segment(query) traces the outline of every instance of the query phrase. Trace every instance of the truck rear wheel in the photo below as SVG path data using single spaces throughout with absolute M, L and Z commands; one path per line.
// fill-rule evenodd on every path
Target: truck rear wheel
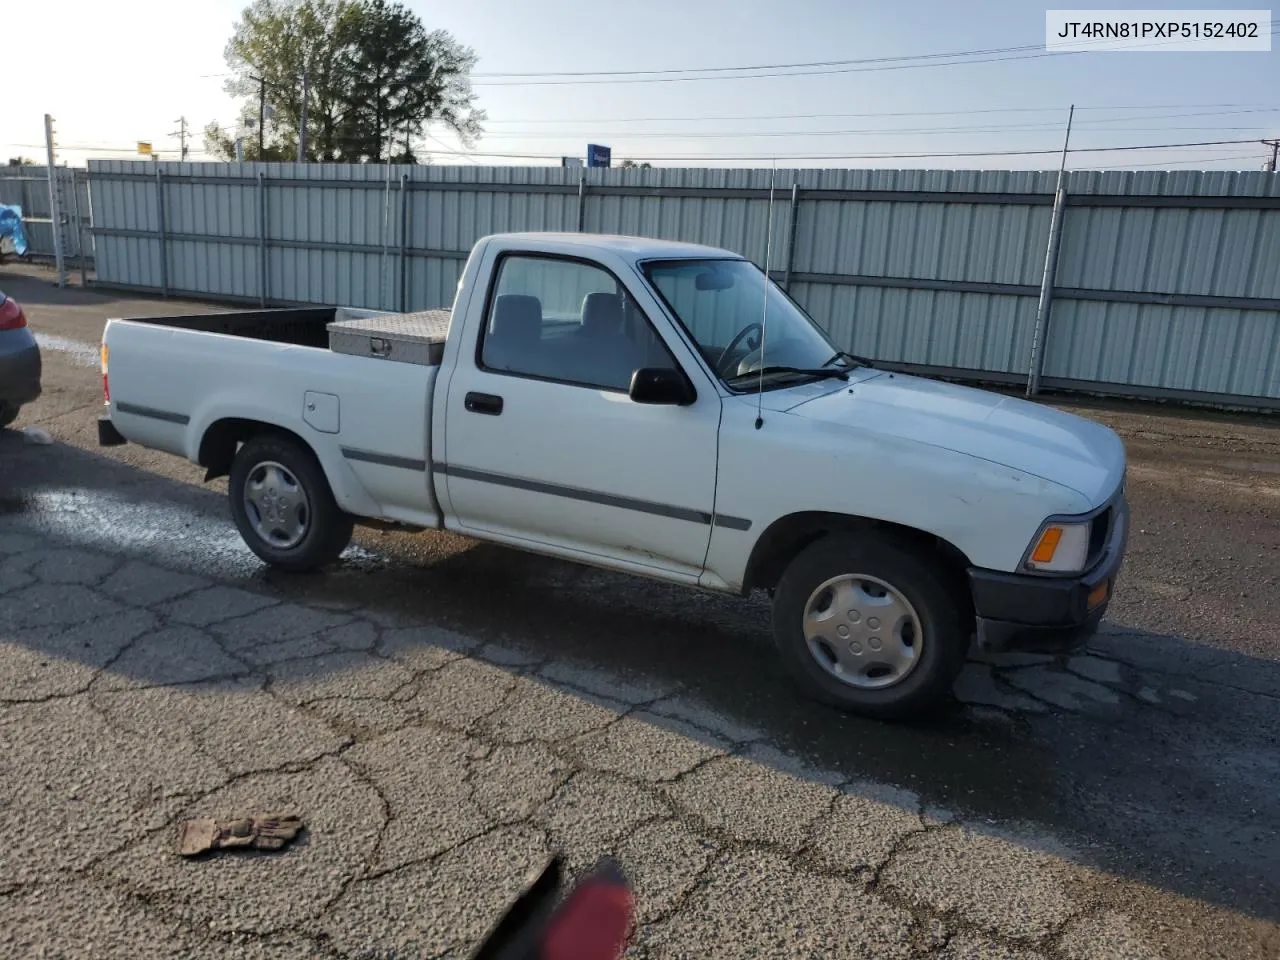
M 297 440 L 277 433 L 262 433 L 251 438 L 238 450 L 231 467 L 228 491 L 234 521 L 247 546 L 266 563 L 281 569 L 299 572 L 316 570 L 336 560 L 351 540 L 354 521 L 337 506 L 323 470 L 312 452 Z
M 794 558 L 779 582 L 773 605 L 773 632 L 781 657 L 792 676 L 809 695 L 838 709 L 884 719 L 903 718 L 935 706 L 946 698 L 966 658 L 969 635 L 962 611 L 939 565 L 893 536 L 872 532 L 864 534 L 832 534 L 810 545 Z
M 0 429 L 6 428 L 15 421 L 20 410 L 20 406 L 16 404 L 4 402 L 0 402 Z

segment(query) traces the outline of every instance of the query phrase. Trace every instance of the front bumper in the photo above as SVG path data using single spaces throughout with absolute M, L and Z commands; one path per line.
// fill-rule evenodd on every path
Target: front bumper
M 1018 650 L 1041 652 L 1061 652 L 1079 648 L 1094 634 L 1108 607 L 1123 560 L 1128 536 L 1129 514 L 1126 502 L 1121 498 L 1116 503 L 1113 523 L 1105 548 L 1090 570 L 1083 575 L 1068 578 L 1007 573 L 977 568 L 968 570 L 976 619 L 977 644 L 980 649 L 991 651 Z

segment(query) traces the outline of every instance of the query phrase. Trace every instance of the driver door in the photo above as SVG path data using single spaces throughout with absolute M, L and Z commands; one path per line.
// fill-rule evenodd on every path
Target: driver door
M 615 274 L 594 261 L 512 251 L 498 256 L 475 355 L 461 356 L 448 388 L 446 418 L 446 472 L 449 497 L 461 530 L 660 569 L 693 582 L 703 570 L 714 510 L 720 396 L 700 382 L 696 401 L 686 406 L 637 405 L 627 395 L 632 371 L 640 366 L 679 366 L 653 325 Z

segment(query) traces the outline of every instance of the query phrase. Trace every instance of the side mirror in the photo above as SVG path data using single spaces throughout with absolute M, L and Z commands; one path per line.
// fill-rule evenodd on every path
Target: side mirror
M 633 402 L 646 404 L 685 405 L 693 403 L 697 393 L 681 371 L 671 368 L 650 367 L 635 370 L 630 381 L 629 396 Z

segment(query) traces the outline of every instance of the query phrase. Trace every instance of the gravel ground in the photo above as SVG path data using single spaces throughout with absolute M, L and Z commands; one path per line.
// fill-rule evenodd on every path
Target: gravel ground
M 633 957 L 1272 958 L 1280 955 L 1280 752 L 1277 748 L 1280 431 L 1270 420 L 1112 404 L 1070 405 L 1119 429 L 1130 448 L 1134 531 L 1125 573 L 1104 629 L 1086 653 L 1067 658 L 1015 656 L 969 663 L 951 709 L 927 721 L 892 726 L 841 716 L 800 699 L 777 674 L 761 604 L 710 597 L 434 533 L 412 537 L 363 531 L 340 567 L 319 577 L 284 577 L 263 569 L 237 539 L 217 483 L 202 487 L 197 467 L 131 447 L 98 450 L 93 427 L 101 397 L 95 350 L 105 317 L 217 309 L 56 289 L 31 271 L 4 269 L 0 286 L 23 301 L 46 350 L 45 396 L 19 419 L 53 434 L 50 447 L 0 432 L 0 804 L 0 946 L 8 956 L 426 957 L 463 955 L 547 852 L 561 849 L 577 869 L 610 852 L 624 862 L 640 891 Z M 187 861 L 172 854 L 174 824 L 190 815 L 226 815 L 278 805 L 300 810 L 309 829 L 285 852 Z

